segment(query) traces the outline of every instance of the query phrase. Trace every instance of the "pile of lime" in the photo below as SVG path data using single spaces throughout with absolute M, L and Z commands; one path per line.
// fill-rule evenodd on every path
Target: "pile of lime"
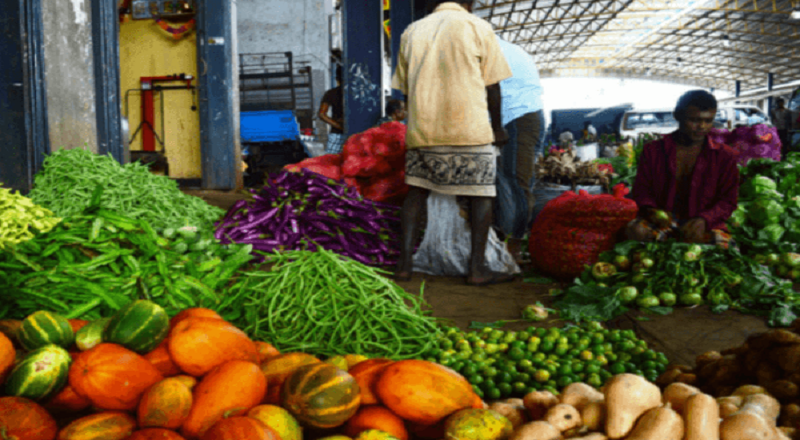
M 663 353 L 649 349 L 646 342 L 637 338 L 633 330 L 611 330 L 603 328 L 599 322 L 587 322 L 579 326 L 570 326 L 562 328 L 542 328 L 530 327 L 523 331 L 505 331 L 493 328 L 485 328 L 479 331 L 464 332 L 454 327 L 445 327 L 437 342 L 437 346 L 425 355 L 427 360 L 440 363 L 462 374 L 472 385 L 478 395 L 488 400 L 523 396 L 533 391 L 546 390 L 557 394 L 559 390 L 575 382 L 583 382 L 598 388 L 614 375 L 625 373 L 637 374 L 652 382 L 664 371 L 669 362 Z

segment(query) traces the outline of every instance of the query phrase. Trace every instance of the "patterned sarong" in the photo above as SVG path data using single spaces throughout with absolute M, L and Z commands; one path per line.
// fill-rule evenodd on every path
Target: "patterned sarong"
M 408 149 L 406 153 L 406 183 L 411 186 L 419 187 L 443 194 L 461 196 L 486 197 L 496 197 L 496 181 L 498 149 L 492 145 L 484 146 L 443 146 Z

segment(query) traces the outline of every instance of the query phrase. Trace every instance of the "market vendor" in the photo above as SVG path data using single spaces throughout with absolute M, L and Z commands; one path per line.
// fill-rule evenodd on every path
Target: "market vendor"
M 336 70 L 336 77 L 337 87 L 329 90 L 323 96 L 318 114 L 319 118 L 331 126 L 331 130 L 328 136 L 328 140 L 325 150 L 326 154 L 341 154 L 346 139 L 344 132 L 344 99 L 342 83 L 343 81 L 343 75 L 342 66 L 338 66 Z
M 386 104 L 385 108 L 385 112 L 386 116 L 380 118 L 376 126 L 379 126 L 385 123 L 392 122 L 403 122 L 406 118 L 406 110 L 404 101 L 397 99 L 389 99 Z
M 626 231 L 628 238 L 641 241 L 662 241 L 672 237 L 686 242 L 716 244 L 727 247 L 730 241 L 725 223 L 737 207 L 739 175 L 735 154 L 730 147 L 714 142 L 709 135 L 717 110 L 717 102 L 713 95 L 703 90 L 694 90 L 686 93 L 680 98 L 674 111 L 674 117 L 679 123 L 678 130 L 644 146 L 633 187 L 632 197 L 639 207 L 639 217 L 630 223 Z
M 406 182 L 410 188 L 401 212 L 402 228 L 401 252 L 394 278 L 407 281 L 412 275 L 414 246 L 417 242 L 420 216 L 431 191 L 449 195 L 462 196 L 470 201 L 471 251 L 467 284 L 484 285 L 514 280 L 514 275 L 491 272 L 486 261 L 486 250 L 492 219 L 492 204 L 496 194 L 495 181 L 497 162 L 497 146 L 503 146 L 509 140 L 501 118 L 502 97 L 499 82 L 512 76 L 512 72 L 504 57 L 491 24 L 472 14 L 472 0 L 447 1 L 428 0 L 428 5 L 437 7 L 432 14 L 411 24 L 402 35 L 396 70 L 393 79 L 393 88 L 405 94 L 408 111 L 408 120 L 406 164 Z

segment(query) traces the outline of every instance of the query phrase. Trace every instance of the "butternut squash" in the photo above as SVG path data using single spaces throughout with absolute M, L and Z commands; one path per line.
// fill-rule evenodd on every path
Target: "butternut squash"
M 592 402 L 601 402 L 605 400 L 605 396 L 601 393 L 591 386 L 584 383 L 577 382 L 569 385 L 561 391 L 560 403 L 573 406 L 576 410 L 580 411 L 588 404 Z
M 581 411 L 581 417 L 585 426 L 591 431 L 601 431 L 604 425 L 606 417 L 606 406 L 604 402 L 592 402 L 585 406 Z
M 694 394 L 686 400 L 684 409 L 685 431 L 686 429 L 684 440 L 720 440 L 719 433 L 720 417 L 720 413 L 718 404 L 714 398 L 706 394 Z
M 651 409 L 644 413 L 636 423 L 630 434 L 625 440 L 682 440 L 684 435 L 684 425 L 683 420 L 679 414 L 670 408 L 670 404 L 668 404 Z
M 544 420 L 545 421 L 553 426 L 562 433 L 581 426 L 582 424 L 581 415 L 575 407 L 565 404 L 559 404 L 550 408 L 545 415 Z
M 702 393 L 698 388 L 682 383 L 678 383 L 676 382 L 666 387 L 663 393 L 663 403 L 670 403 L 672 409 L 680 414 L 683 414 L 683 408 L 686 401 L 690 396 Z
M 541 420 L 550 408 L 558 404 L 559 402 L 558 398 L 549 391 L 535 391 L 526 395 L 523 400 L 525 408 L 527 409 L 529 418 L 532 421 L 536 421 Z
M 509 439 L 510 440 L 563 440 L 563 437 L 560 431 L 550 424 L 543 421 L 534 421 L 524 425 L 515 431 Z
M 621 439 L 630 433 L 639 417 L 647 411 L 661 405 L 661 393 L 658 387 L 640 376 L 626 373 L 615 376 L 608 381 L 605 392 L 606 402 L 606 434 L 611 440 Z

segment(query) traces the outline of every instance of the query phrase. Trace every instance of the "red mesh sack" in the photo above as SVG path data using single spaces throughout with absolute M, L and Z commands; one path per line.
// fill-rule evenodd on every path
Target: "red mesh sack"
M 549 202 L 540 213 L 532 227 L 529 242 L 529 248 L 533 262 L 541 270 L 552 276 L 559 278 L 573 278 L 579 276 L 587 265 L 592 265 L 597 261 L 601 253 L 613 249 L 618 233 L 637 215 L 638 209 L 634 201 L 624 198 L 628 191 L 623 185 L 616 185 L 613 195 L 590 195 L 583 190 L 577 194 L 570 191 Z
M 342 157 L 340 154 L 330 154 L 306 159 L 296 164 L 288 165 L 284 167 L 285 170 L 295 172 L 301 169 L 306 169 L 313 172 L 335 180 L 339 180 L 343 177 L 341 169 Z
M 387 203 L 401 206 L 409 189 L 405 182 L 405 171 L 391 175 L 372 179 L 364 186 L 360 192 L 364 198 L 377 202 Z

